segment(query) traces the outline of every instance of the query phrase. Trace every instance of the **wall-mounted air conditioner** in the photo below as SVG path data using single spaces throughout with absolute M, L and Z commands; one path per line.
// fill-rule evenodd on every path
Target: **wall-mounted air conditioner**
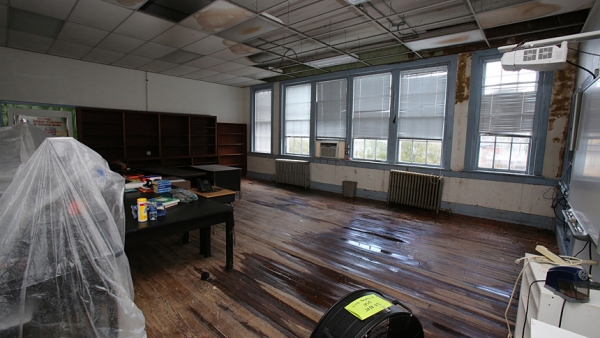
M 341 141 L 321 140 L 316 142 L 316 157 L 325 158 L 331 158 L 340 159 L 344 158 L 345 142 Z

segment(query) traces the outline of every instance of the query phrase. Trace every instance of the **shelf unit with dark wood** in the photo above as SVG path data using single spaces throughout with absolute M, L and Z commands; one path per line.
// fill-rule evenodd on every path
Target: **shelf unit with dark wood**
M 218 163 L 216 136 L 216 116 L 211 116 L 163 113 L 85 108 L 80 108 L 77 112 L 77 121 L 80 141 L 96 151 L 108 161 L 121 161 L 126 163 L 128 167 L 136 168 L 151 167 L 187 167 L 193 165 L 214 164 Z
M 221 165 L 240 168 L 242 168 L 241 175 L 245 177 L 247 170 L 247 124 L 231 123 L 217 123 L 218 147 L 218 153 L 219 157 L 218 162 Z

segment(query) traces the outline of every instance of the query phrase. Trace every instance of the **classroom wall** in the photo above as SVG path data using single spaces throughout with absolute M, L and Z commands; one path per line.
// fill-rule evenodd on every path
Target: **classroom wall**
M 455 213 L 511 222 L 549 229 L 553 228 L 554 211 L 551 206 L 553 189 L 562 170 L 562 158 L 564 151 L 571 95 L 574 88 L 576 69 L 570 66 L 560 71 L 555 72 L 552 93 L 542 176 L 532 179 L 527 177 L 517 178 L 499 174 L 478 175 L 473 173 L 464 172 L 465 151 L 468 146 L 466 139 L 469 109 L 471 74 L 471 53 L 460 53 L 458 57 L 458 67 L 457 72 L 450 170 L 438 171 L 445 178 L 442 199 L 442 207 Z M 357 181 L 357 196 L 386 201 L 389 181 L 389 168 L 366 168 L 341 161 L 324 161 L 320 159 L 311 159 L 311 188 L 341 193 L 343 180 Z M 248 175 L 265 179 L 273 179 L 275 172 L 275 156 L 269 156 L 248 154 Z M 275 101 L 274 110 L 276 130 L 274 140 L 275 154 L 279 154 L 279 118 L 280 112 L 278 82 L 274 88 Z M 570 60 L 576 60 L 576 53 L 571 53 Z M 251 114 L 249 105 L 246 114 Z
M 48 104 L 148 111 L 216 115 L 219 122 L 243 123 L 247 117 L 243 112 L 248 109 L 244 101 L 244 90 L 240 88 L 169 76 L 124 68 L 110 66 L 48 55 L 0 47 L 0 101 L 13 101 Z

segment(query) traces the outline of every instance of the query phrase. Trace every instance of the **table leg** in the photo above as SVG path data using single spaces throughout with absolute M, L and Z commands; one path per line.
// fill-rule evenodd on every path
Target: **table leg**
M 184 232 L 183 235 L 182 240 L 183 244 L 186 244 L 190 242 L 190 237 L 189 232 Z
M 211 240 L 210 227 L 204 227 L 199 230 L 200 232 L 200 254 L 204 254 L 205 258 L 208 258 L 212 256 L 211 251 Z
M 228 215 L 226 223 L 226 270 L 228 271 L 233 270 L 233 246 L 234 226 L 235 228 L 233 212 L 232 210 Z

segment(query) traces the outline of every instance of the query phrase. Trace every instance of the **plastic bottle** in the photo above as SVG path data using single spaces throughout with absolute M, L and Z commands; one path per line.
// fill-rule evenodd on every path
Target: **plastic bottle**
M 148 220 L 147 209 L 147 199 L 145 198 L 138 198 L 137 200 L 138 218 L 138 222 L 145 222 Z
M 155 200 L 154 202 L 154 198 L 152 198 L 148 203 L 148 219 L 152 221 L 157 220 L 157 206 Z

